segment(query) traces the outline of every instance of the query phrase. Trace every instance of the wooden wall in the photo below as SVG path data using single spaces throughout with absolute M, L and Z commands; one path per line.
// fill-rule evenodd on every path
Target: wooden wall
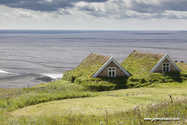
M 170 63 L 170 70 L 170 72 L 177 71 L 178 71 L 172 64 L 172 62 L 171 64 L 170 62 L 168 59 L 166 59 L 162 62 L 168 62 Z M 162 72 L 162 64 L 164 63 L 161 63 L 160 66 L 159 65 L 155 71 L 156 72 Z
M 116 67 L 116 77 L 122 76 L 126 76 L 126 74 L 113 62 L 111 62 L 98 76 L 96 77 L 108 77 L 108 67 Z

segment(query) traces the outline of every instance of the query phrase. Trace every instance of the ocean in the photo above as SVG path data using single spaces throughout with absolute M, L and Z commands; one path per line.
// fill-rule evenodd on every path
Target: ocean
M 151 53 L 169 54 L 172 59 L 175 60 L 187 62 L 187 31 L 79 31 L 53 30 L 0 30 L 0 88 L 20 88 L 24 87 L 31 86 L 44 82 L 45 81 L 39 81 L 35 78 L 43 75 L 51 77 L 60 76 L 67 70 L 71 70 L 80 64 L 90 53 L 94 53 L 116 58 L 115 59 L 120 63 L 134 50 Z

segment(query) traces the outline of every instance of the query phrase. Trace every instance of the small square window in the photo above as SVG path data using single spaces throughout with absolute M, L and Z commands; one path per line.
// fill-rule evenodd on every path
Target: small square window
M 164 62 L 162 65 L 162 72 L 169 72 L 170 70 L 170 63 L 168 62 Z
M 116 77 L 116 67 L 109 67 L 108 70 L 108 77 Z

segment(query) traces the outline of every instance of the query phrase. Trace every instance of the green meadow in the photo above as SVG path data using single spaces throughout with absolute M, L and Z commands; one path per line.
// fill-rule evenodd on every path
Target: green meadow
M 41 84 L 37 86 L 31 88 L 19 89 L 0 89 L 1 98 L 0 99 L 0 124 L 14 125 L 20 124 L 18 125 L 34 124 L 38 125 L 43 124 L 51 124 L 58 125 L 65 124 L 70 125 L 74 124 L 91 125 L 95 124 L 96 125 L 101 124 L 106 125 L 123 124 L 127 125 L 136 124 L 168 124 L 166 125 L 175 124 L 187 124 L 187 82 L 177 83 L 178 82 L 170 83 L 165 83 L 153 84 L 146 87 L 138 88 L 122 89 L 113 91 L 109 91 L 97 92 L 90 91 L 83 86 L 68 82 L 64 80 L 54 82 Z M 154 122 L 148 121 L 144 121 L 144 118 L 157 118 L 155 117 L 162 118 L 162 117 L 169 118 L 173 117 L 176 118 L 180 118 L 180 121 L 158 121 Z

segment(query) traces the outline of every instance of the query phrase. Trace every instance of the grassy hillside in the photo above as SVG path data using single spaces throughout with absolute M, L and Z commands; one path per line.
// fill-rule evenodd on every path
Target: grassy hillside
M 68 124 L 91 125 L 96 125 L 101 124 L 105 125 L 122 124 L 126 125 L 127 124 L 143 124 L 147 125 L 154 124 L 164 124 L 168 125 L 177 124 L 183 124 L 187 123 L 186 118 L 187 120 L 187 92 L 187 81 L 179 84 L 175 83 L 170 83 L 154 84 L 154 88 L 151 87 L 137 88 L 104 92 L 97 93 L 97 96 L 93 97 L 77 99 L 69 99 L 49 102 L 23 108 L 15 111 L 4 117 L 4 121 L 8 119 L 8 122 L 2 121 L 2 123 L 13 124 L 60 124 Z M 152 122 L 142 120 L 145 118 L 157 118 L 168 118 L 172 117 L 176 118 L 180 118 L 179 122 Z M 172 95 L 173 104 L 169 95 Z M 42 85 L 45 86 L 45 84 Z
M 87 97 L 94 96 L 96 95 L 92 92 L 89 92 L 85 87 L 77 84 L 73 84 L 66 81 L 61 80 L 51 83 L 41 84 L 35 87 L 22 89 L 0 89 L 0 112 L 13 111 L 17 109 L 32 105 L 38 104 L 43 102 L 47 102 L 49 101 L 66 99 L 73 98 L 82 98 Z

